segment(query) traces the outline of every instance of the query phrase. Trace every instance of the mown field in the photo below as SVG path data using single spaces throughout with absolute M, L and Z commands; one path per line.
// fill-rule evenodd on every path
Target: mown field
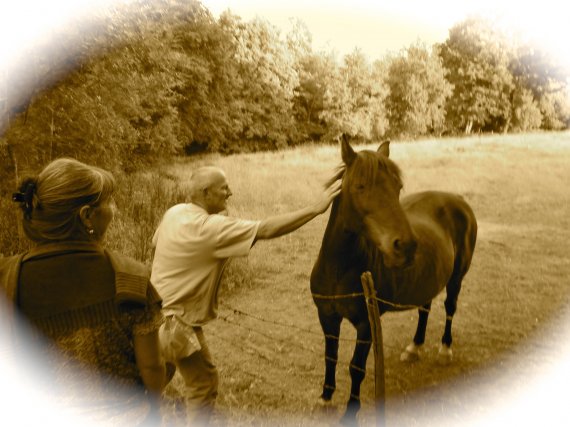
M 491 136 L 433 140 L 391 144 L 391 157 L 404 170 L 404 195 L 429 188 L 461 193 L 472 206 L 479 222 L 479 235 L 472 266 L 463 283 L 454 324 L 454 363 L 444 368 L 437 364 L 436 357 L 445 319 L 442 294 L 433 304 L 422 360 L 410 365 L 399 362 L 400 353 L 413 337 L 418 313 L 410 311 L 383 316 L 388 426 L 497 425 L 506 421 L 499 414 L 518 396 L 526 396 L 530 404 L 523 408 L 523 420 L 550 420 L 550 425 L 565 425 L 550 406 L 544 411 L 537 402 L 546 397 L 555 403 L 560 391 L 539 389 L 529 391 L 544 372 L 557 367 L 566 347 L 569 304 L 570 259 L 568 254 L 570 197 L 570 133 Z M 350 381 L 348 370 L 355 334 L 349 323 L 342 326 L 336 393 L 331 408 L 324 410 L 316 404 L 322 386 L 324 367 L 324 342 L 309 288 L 309 274 L 318 252 L 328 216 L 328 212 L 291 234 L 271 241 L 258 242 L 247 258 L 233 260 L 226 273 L 221 296 L 220 318 L 204 328 L 221 376 L 218 410 L 213 424 L 219 426 L 279 425 L 325 426 L 337 424 L 348 398 Z M 311 204 L 332 169 L 340 162 L 339 146 L 311 146 L 277 152 L 226 156 L 212 155 L 187 159 L 120 179 L 117 200 L 119 211 L 107 237 L 107 244 L 150 264 L 151 256 L 150 239 L 163 211 L 169 206 L 185 199 L 185 184 L 193 168 L 201 164 L 215 164 L 226 170 L 233 193 L 229 214 L 258 219 Z M 182 380 L 177 374 L 166 392 L 165 416 L 168 425 L 185 425 Z M 371 353 L 361 395 L 363 407 L 358 418 L 362 426 L 374 424 L 373 358 Z M 1 252 L 7 254 L 26 244 L 0 234 Z M 4 225 L 15 222 L 10 210 L 3 205 L 0 210 Z
M 417 313 L 411 311 L 383 316 L 388 426 L 455 425 L 477 419 L 489 422 L 509 399 L 529 386 L 544 364 L 555 360 L 560 342 L 555 339 L 564 329 L 563 309 L 568 308 L 570 267 L 568 255 L 569 228 L 570 137 L 568 133 L 477 137 L 392 144 L 392 157 L 404 171 L 405 194 L 429 188 L 461 193 L 472 205 L 479 221 L 479 237 L 472 268 L 465 279 L 454 323 L 454 363 L 447 367 L 437 366 L 436 355 L 444 323 L 443 294 L 434 302 L 422 361 L 409 365 L 399 362 L 399 354 L 414 335 Z M 350 324 L 343 324 L 337 389 L 332 408 L 325 411 L 315 404 L 321 390 L 324 367 L 324 342 L 309 289 L 309 274 L 318 251 L 328 216 L 327 212 L 293 234 L 271 241 L 258 242 L 247 259 L 236 259 L 230 267 L 221 299 L 221 318 L 205 329 L 222 376 L 216 425 L 336 425 L 349 394 L 348 362 L 352 354 L 354 333 Z M 338 147 L 314 147 L 280 152 L 200 159 L 201 163 L 215 163 L 226 170 L 234 193 L 230 203 L 232 214 L 257 219 L 306 205 L 315 198 L 326 175 L 340 160 Z M 361 425 L 373 425 L 374 396 L 373 359 L 371 355 L 362 393 L 363 407 L 359 418 Z M 167 393 L 170 399 L 169 421 L 183 424 L 184 416 L 175 406 L 181 390 L 181 379 L 176 376 Z M 185 182 L 194 162 L 180 162 L 167 170 L 177 180 Z M 540 414 L 540 407 L 526 409 Z

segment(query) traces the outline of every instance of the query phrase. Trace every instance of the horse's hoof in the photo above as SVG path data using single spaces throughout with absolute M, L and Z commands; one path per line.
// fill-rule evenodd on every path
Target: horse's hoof
M 361 406 L 359 400 L 356 400 L 351 397 L 347 405 L 345 412 L 342 417 L 339 421 L 342 426 L 349 427 L 358 427 L 358 423 L 357 416 Z
M 418 361 L 420 358 L 420 346 L 418 346 L 413 343 L 410 343 L 406 348 L 402 354 L 401 353 L 400 360 L 403 362 L 410 363 Z
M 345 414 L 339 421 L 342 426 L 347 427 L 358 427 L 358 422 L 356 418 L 355 414 Z
M 451 347 L 446 345 L 441 345 L 439 350 L 438 357 L 438 363 L 443 366 L 447 366 L 448 365 L 452 362 L 453 356 Z
M 317 404 L 319 407 L 328 408 L 332 406 L 332 399 L 326 400 L 322 397 L 319 397 L 317 401 Z
M 329 416 L 335 413 L 337 408 L 332 404 L 332 399 L 326 400 L 321 397 L 319 397 L 314 407 L 314 411 L 324 416 Z

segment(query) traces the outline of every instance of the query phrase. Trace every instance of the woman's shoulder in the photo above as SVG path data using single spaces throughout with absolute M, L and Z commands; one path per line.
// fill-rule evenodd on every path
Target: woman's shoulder
M 15 296 L 19 273 L 21 263 L 25 254 L 24 253 L 6 257 L 0 255 L 0 287 L 7 295 L 8 299 L 12 300 Z
M 104 249 L 110 261 L 115 274 L 116 301 L 119 303 L 137 303 L 144 306 L 160 303 L 160 298 L 150 282 L 150 268 L 141 262 L 112 250 Z
M 25 253 L 15 254 L 17 255 L 5 256 L 0 253 L 0 269 L 4 269 L 11 268 L 15 265 L 18 265 L 21 261 L 25 255 Z
M 105 252 L 110 261 L 112 265 L 113 269 L 116 273 L 121 272 L 148 278 L 150 275 L 150 269 L 147 265 L 131 257 L 122 254 L 118 252 L 113 250 L 105 249 Z

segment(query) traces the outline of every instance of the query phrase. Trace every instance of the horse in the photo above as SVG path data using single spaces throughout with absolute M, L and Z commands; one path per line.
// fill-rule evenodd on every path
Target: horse
M 341 154 L 345 167 L 340 194 L 333 202 L 318 257 L 311 272 L 310 287 L 325 340 L 325 376 L 320 402 L 324 405 L 330 404 L 336 386 L 335 379 L 341 321 L 346 318 L 356 328 L 357 336 L 354 352 L 350 364 L 351 388 L 346 410 L 341 421 L 346 424 L 354 424 L 360 405 L 360 387 L 365 375 L 366 362 L 371 345 L 371 330 L 360 276 L 367 271 L 371 273 L 374 283 L 380 315 L 386 312 L 417 308 L 419 315 L 416 331 L 412 341 L 401 354 L 401 360 L 409 362 L 419 359 L 419 350 L 424 343 L 427 323 L 432 301 L 445 287 L 447 295 L 445 300 L 446 322 L 438 357 L 442 363 L 450 363 L 452 358 L 452 337 L 451 328 L 463 279 L 470 267 L 477 236 L 477 222 L 472 209 L 460 195 L 437 191 L 427 191 L 411 194 L 399 200 L 403 185 L 401 170 L 390 158 L 389 141 L 383 142 L 376 151 L 366 150 L 355 152 L 345 134 L 341 140 Z

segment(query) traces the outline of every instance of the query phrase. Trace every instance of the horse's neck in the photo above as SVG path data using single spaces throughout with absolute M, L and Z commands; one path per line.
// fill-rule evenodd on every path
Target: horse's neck
M 368 270 L 372 272 L 374 280 L 377 281 L 384 277 L 386 270 L 381 252 L 370 242 L 365 240 L 353 232 L 348 232 L 339 211 L 339 200 L 335 199 L 324 235 L 321 250 L 321 259 L 334 266 L 333 268 L 342 274 L 341 270 L 349 270 L 360 265 L 365 271 Z
M 322 248 L 323 253 L 332 262 L 342 265 L 349 261 L 353 261 L 355 257 L 357 257 L 365 252 L 369 252 L 364 246 L 362 241 L 358 234 L 353 232 L 347 231 L 346 225 L 340 213 L 340 202 L 338 198 L 334 200 L 328 223 L 324 234 Z
M 340 256 L 350 248 L 348 247 L 354 245 L 354 238 L 351 234 L 346 232 L 346 227 L 339 213 L 340 205 L 340 196 L 334 200 L 331 209 L 331 211 L 323 239 L 322 250 L 329 257 L 334 258 Z

